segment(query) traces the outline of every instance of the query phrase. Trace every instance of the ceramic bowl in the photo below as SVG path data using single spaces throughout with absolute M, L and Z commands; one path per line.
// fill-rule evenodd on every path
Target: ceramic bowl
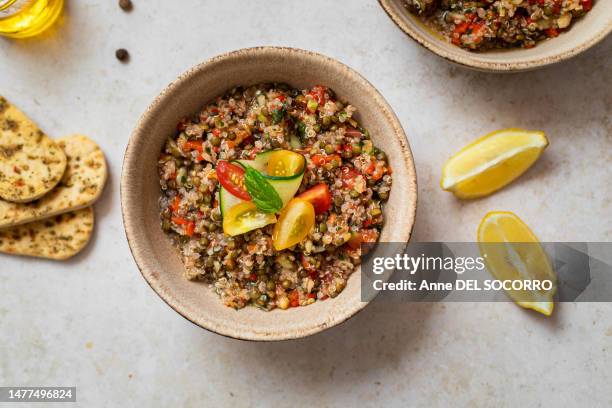
M 144 278 L 158 295 L 173 309 L 195 324 L 217 333 L 235 338 L 253 340 L 280 340 L 298 338 L 314 334 L 341 323 L 365 307 L 367 303 L 361 301 L 360 290 L 361 274 L 359 270 L 350 277 L 346 288 L 338 297 L 314 303 L 310 306 L 265 312 L 253 307 L 236 310 L 226 307 L 207 284 L 188 281 L 183 276 L 183 267 L 178 253 L 161 229 L 158 202 L 160 192 L 156 161 L 167 138 L 174 133 L 177 122 L 183 117 L 194 114 L 202 107 L 231 88 L 240 85 L 246 86 L 264 82 L 283 82 L 300 89 L 320 84 L 330 86 L 341 99 L 349 101 L 357 108 L 357 119 L 371 132 L 374 143 L 387 153 L 392 167 L 394 180 L 389 200 L 385 209 L 386 221 L 381 234 L 381 241 L 408 243 L 415 218 L 417 192 L 415 169 L 406 136 L 396 116 L 378 91 L 359 74 L 343 64 L 325 56 L 297 49 L 270 47 L 262 47 L 239 50 L 222 55 L 189 69 L 163 90 L 143 114 L 131 136 L 125 154 L 121 182 L 121 202 L 125 230 L 133 256 Z
M 379 0 L 380 4 L 398 27 L 413 39 L 434 53 L 448 60 L 461 65 L 483 71 L 500 72 L 515 72 L 535 69 L 566 60 L 586 50 L 606 37 L 612 30 L 612 3 L 608 0 L 598 0 L 590 12 L 573 23 L 570 29 L 555 38 L 538 43 L 534 48 L 525 49 L 494 50 L 483 52 L 474 52 L 468 51 L 447 42 L 443 38 L 424 26 L 415 15 L 411 14 L 404 6 L 404 0 Z

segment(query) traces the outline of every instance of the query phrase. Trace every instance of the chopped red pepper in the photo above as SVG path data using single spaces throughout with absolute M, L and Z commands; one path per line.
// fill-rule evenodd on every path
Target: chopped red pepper
M 470 23 L 468 22 L 463 22 L 459 24 L 456 24 L 454 29 L 454 33 L 463 34 L 467 31 L 470 25 Z
M 385 167 L 383 166 L 377 165 L 371 175 L 372 175 L 373 180 L 377 181 L 381 179 L 385 173 Z
M 186 219 L 181 217 L 173 216 L 171 219 L 175 224 L 184 226 L 185 234 L 188 236 L 192 236 L 194 233 L 195 227 L 195 223 Z
M 376 242 L 378 236 L 378 232 L 373 229 L 365 229 L 355 234 L 351 238 L 347 243 L 347 246 L 352 249 L 359 249 L 362 243 L 367 243 Z
M 321 106 L 325 104 L 325 98 L 327 90 L 327 87 L 319 85 L 315 85 L 309 93 L 317 102 Z
M 189 140 L 183 143 L 183 149 L 189 151 L 193 150 L 196 150 L 201 153 L 203 152 L 203 141 L 201 140 Z
M 335 160 L 339 163 L 341 162 L 341 158 L 339 155 L 335 154 L 328 155 L 318 154 L 314 154 L 316 155 L 311 156 L 311 160 L 315 165 L 320 166 L 331 162 Z
M 170 207 L 172 211 L 173 212 L 177 212 L 179 208 L 181 200 L 182 199 L 178 196 L 175 196 L 175 197 Z
M 172 222 L 173 222 L 178 225 L 185 225 L 189 223 L 190 222 L 186 219 L 181 217 L 175 216 L 174 216 L 171 218 Z
M 552 27 L 553 28 L 546 29 L 545 32 L 547 36 L 547 37 L 552 38 L 556 37 L 559 35 L 559 31 L 556 28 Z
M 195 223 L 193 222 L 189 222 L 185 227 L 185 234 L 190 237 L 193 236 L 195 229 Z
M 371 160 L 367 168 L 365 169 L 365 173 L 370 174 L 372 174 L 376 166 L 376 162 L 375 160 Z
M 299 293 L 297 289 L 294 289 L 294 290 L 290 292 L 288 297 L 290 301 L 290 306 L 293 307 L 298 307 L 299 305 Z

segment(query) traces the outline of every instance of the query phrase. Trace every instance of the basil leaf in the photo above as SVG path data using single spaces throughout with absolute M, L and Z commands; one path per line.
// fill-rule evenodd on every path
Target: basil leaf
M 267 213 L 274 213 L 279 211 L 282 207 L 282 200 L 278 193 L 265 177 L 261 173 L 249 166 L 247 166 L 245 172 L 245 177 L 244 179 L 246 188 L 254 203 L 257 207 L 260 210 Z

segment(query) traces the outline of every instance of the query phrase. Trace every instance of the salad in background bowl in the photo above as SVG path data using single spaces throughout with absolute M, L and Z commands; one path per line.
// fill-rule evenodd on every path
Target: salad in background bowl
M 503 0 L 471 1 L 445 0 L 379 0 L 380 4 L 395 24 L 410 37 L 434 53 L 452 62 L 482 71 L 499 72 L 517 72 L 539 68 L 569 59 L 583 52 L 605 38 L 612 30 L 612 4 L 606 0 Z

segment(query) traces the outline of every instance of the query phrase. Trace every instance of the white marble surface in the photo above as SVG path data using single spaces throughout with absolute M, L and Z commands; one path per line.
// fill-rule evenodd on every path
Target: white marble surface
M 450 406 L 612 406 L 612 304 L 562 304 L 548 320 L 510 304 L 374 304 L 342 326 L 304 340 L 271 344 L 242 342 L 220 337 L 190 324 L 166 306 L 144 282 L 130 256 L 122 227 L 118 188 L 123 152 L 134 124 L 151 99 L 181 71 L 220 52 L 256 45 L 287 45 L 318 51 L 343 61 L 366 76 L 391 103 L 406 130 L 416 159 L 420 191 L 415 240 L 471 240 L 480 219 L 488 210 L 513 210 L 529 223 L 542 240 L 612 240 L 612 98 L 612 38 L 572 61 L 536 72 L 504 76 L 476 73 L 450 65 L 413 43 L 393 25 L 375 1 L 256 1 L 136 0 L 133 13 L 123 13 L 113 0 L 70 1 L 60 26 L 44 38 L 19 42 L 0 39 L 0 92 L 23 109 L 54 137 L 79 132 L 95 137 L 106 153 L 112 174 L 102 199 L 96 207 L 98 223 L 93 243 L 74 260 L 64 263 L 0 256 L 0 385 L 77 385 L 79 406 L 356 406 Z M 437 188 L 443 160 L 469 140 L 495 129 L 510 126 L 544 129 L 552 144 L 540 162 L 515 184 L 490 198 L 462 204 Z M 133 58 L 126 66 L 115 60 L 114 50 L 126 46 Z

